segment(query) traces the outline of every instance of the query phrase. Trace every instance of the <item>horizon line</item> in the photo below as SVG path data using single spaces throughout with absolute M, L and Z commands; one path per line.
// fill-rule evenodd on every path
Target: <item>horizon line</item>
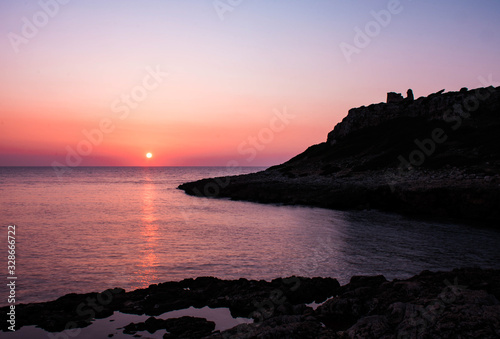
M 215 165 L 210 165 L 206 166 L 202 165 L 188 165 L 184 166 L 180 165 L 160 166 L 137 166 L 123 165 L 117 166 L 103 165 L 95 166 L 90 165 L 86 166 L 79 166 L 71 167 L 71 169 L 82 168 L 95 168 L 110 167 L 117 168 L 121 167 L 142 168 L 190 168 L 201 167 L 208 168 L 206 167 L 217 168 L 229 168 L 227 167 L 236 168 L 254 168 L 271 167 L 276 165 L 266 166 L 237 166 Z M 0 168 L 53 168 L 53 166 L 48 166 L 26 165 L 0 165 Z

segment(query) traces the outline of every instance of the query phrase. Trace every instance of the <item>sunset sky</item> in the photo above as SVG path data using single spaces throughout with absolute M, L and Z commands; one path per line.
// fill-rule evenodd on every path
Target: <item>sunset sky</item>
M 303 151 L 309 146 L 326 140 L 327 133 L 345 116 L 350 108 L 384 101 L 389 90 L 404 93 L 410 87 L 417 98 L 440 90 L 455 91 L 463 87 L 475 88 L 500 83 L 500 1 L 428 0 L 375 1 L 295 0 L 194 0 L 98 1 L 58 0 L 27 1 L 7 0 L 0 4 L 0 166 L 50 166 L 56 163 L 62 166 L 109 165 L 140 166 L 185 166 L 226 165 L 230 160 L 242 166 L 266 166 L 280 163 Z

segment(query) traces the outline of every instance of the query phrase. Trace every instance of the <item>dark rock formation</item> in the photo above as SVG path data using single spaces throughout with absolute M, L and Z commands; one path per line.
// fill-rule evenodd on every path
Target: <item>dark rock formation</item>
M 389 103 L 399 103 L 403 101 L 404 99 L 401 93 L 389 92 L 387 94 L 387 98 L 386 102 Z
M 215 323 L 202 318 L 184 316 L 179 318 L 172 318 L 164 320 L 151 317 L 144 322 L 138 323 L 131 323 L 124 327 L 123 333 L 132 335 L 139 331 L 147 331 L 150 333 L 154 333 L 159 330 L 165 329 L 169 332 L 162 337 L 166 339 L 189 338 L 202 338 L 211 335 L 215 327 Z
M 285 163 L 255 174 L 202 180 L 178 186 L 189 194 L 207 197 L 228 197 L 233 199 L 269 203 L 299 204 L 338 209 L 360 209 L 373 208 L 422 216 L 432 216 L 484 222 L 498 227 L 500 219 L 500 126 L 500 88 L 489 87 L 466 91 L 444 93 L 440 92 L 411 101 L 407 100 L 397 103 L 381 103 L 349 110 L 349 114 L 329 133 L 326 142 L 313 146 Z
M 324 303 L 315 312 L 309 311 L 300 316 L 277 316 L 260 323 L 242 325 L 219 334 L 214 334 L 210 338 L 356 338 L 495 338 L 500 335 L 500 275 L 499 271 L 472 269 L 463 269 L 444 273 L 423 272 L 419 275 L 407 280 L 387 282 L 383 277 L 353 277 L 351 283 L 341 288 L 338 295 Z
M 453 117 L 460 116 L 460 112 L 454 105 L 461 105 L 461 111 L 470 111 L 474 108 L 477 108 L 470 114 L 477 113 L 478 109 L 475 105 L 480 105 L 483 109 L 487 108 L 494 114 L 498 115 L 500 106 L 500 88 L 488 87 L 490 88 L 481 88 L 466 92 L 451 92 L 443 94 L 444 90 L 434 93 L 427 97 L 422 97 L 412 102 L 403 100 L 401 95 L 401 100 L 397 102 L 374 104 L 370 106 L 350 109 L 348 114 L 328 135 L 327 141 L 331 142 L 335 140 L 340 139 L 356 131 L 370 127 L 380 126 L 385 122 L 401 118 L 418 118 L 427 121 L 441 121 L 452 120 Z
M 213 339 L 232 338 L 244 339 L 247 338 L 290 338 L 305 339 L 309 338 L 313 339 L 318 338 L 336 338 L 335 332 L 323 327 L 321 323 L 313 316 L 314 312 L 310 307 L 309 309 L 310 315 L 295 315 L 275 316 L 258 323 L 252 324 L 242 324 L 221 333 L 216 333 L 207 338 Z
M 407 96 L 406 100 L 410 101 L 414 101 L 414 95 L 412 89 L 408 89 L 407 92 Z
M 478 338 L 494 338 L 500 334 L 500 296 L 499 283 L 493 280 L 498 278 L 498 271 L 484 271 L 476 269 L 464 269 L 443 273 L 433 273 L 425 271 L 419 275 L 404 281 L 395 280 L 391 282 L 373 281 L 362 286 L 349 284 L 342 288 L 339 297 L 329 300 L 316 310 L 317 317 L 336 332 L 341 331 L 346 338 Z
M 160 329 L 168 329 L 165 338 L 340 338 L 494 338 L 500 337 L 500 270 L 483 270 L 476 267 L 436 273 L 426 271 L 409 279 L 388 281 L 382 276 L 354 276 L 348 285 L 339 286 L 336 280 L 325 278 L 297 278 L 277 279 L 270 282 L 241 279 L 232 281 L 226 281 L 213 278 L 199 278 L 153 285 L 146 289 L 126 292 L 120 289 L 108 290 L 100 294 L 71 294 L 48 303 L 18 305 L 17 321 L 24 325 L 37 325 L 47 330 L 59 332 L 71 323 L 73 327 L 87 326 L 94 317 L 90 315 L 89 309 L 96 310 L 95 317 L 105 317 L 115 310 L 137 314 L 158 315 L 168 310 L 190 306 L 229 306 L 234 316 L 254 317 L 255 323 L 243 324 L 222 332 L 214 331 L 214 323 L 201 318 L 185 317 L 162 320 L 153 316 L 140 323 L 132 323 L 124 327 L 124 333 L 132 335 L 138 331 L 148 331 L 152 333 Z M 323 303 L 315 310 L 305 304 L 314 301 Z M 81 319 L 78 314 L 85 312 L 90 319 Z M 7 325 L 2 321 L 2 330 L 7 332 Z M 3 307 L 0 312 L 5 315 L 8 309 Z
M 117 288 L 99 293 L 69 294 L 50 302 L 31 304 L 21 304 L 16 306 L 16 328 L 29 325 L 36 325 L 49 332 L 58 332 L 70 327 L 86 327 L 94 320 L 109 317 L 115 311 L 131 314 L 157 316 L 166 312 L 192 307 L 228 307 L 234 317 L 243 317 L 265 319 L 268 313 L 277 314 L 291 314 L 300 313 L 304 310 L 293 306 L 314 302 L 320 302 L 334 295 L 340 286 L 336 279 L 326 278 L 303 278 L 299 277 L 279 278 L 268 282 L 243 279 L 228 281 L 210 277 L 201 277 L 194 279 L 186 279 L 179 282 L 168 282 L 129 292 Z M 4 321 L 0 324 L 0 328 L 6 332 L 8 323 Z M 153 319 L 149 321 L 152 329 L 158 322 Z M 0 308 L 3 315 L 7 313 L 7 307 Z M 132 325 L 129 330 L 138 331 Z M 146 324 L 139 327 L 150 325 Z

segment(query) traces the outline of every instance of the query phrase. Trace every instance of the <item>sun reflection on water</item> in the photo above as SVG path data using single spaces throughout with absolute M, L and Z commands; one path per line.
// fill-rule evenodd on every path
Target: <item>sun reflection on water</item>
M 138 252 L 139 256 L 139 260 L 136 273 L 135 273 L 137 284 L 136 288 L 144 288 L 155 282 L 158 278 L 158 259 L 156 251 L 158 246 L 158 227 L 155 202 L 157 195 L 154 183 L 147 171 L 144 178 L 145 182 L 142 189 L 142 205 L 141 216 L 140 235 L 142 239 L 142 246 Z

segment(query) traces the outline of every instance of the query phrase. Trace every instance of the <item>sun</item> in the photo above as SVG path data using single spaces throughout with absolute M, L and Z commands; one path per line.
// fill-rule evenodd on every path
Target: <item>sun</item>
M 147 153 L 146 156 L 148 159 L 151 158 L 152 158 L 153 154 L 151 153 Z

